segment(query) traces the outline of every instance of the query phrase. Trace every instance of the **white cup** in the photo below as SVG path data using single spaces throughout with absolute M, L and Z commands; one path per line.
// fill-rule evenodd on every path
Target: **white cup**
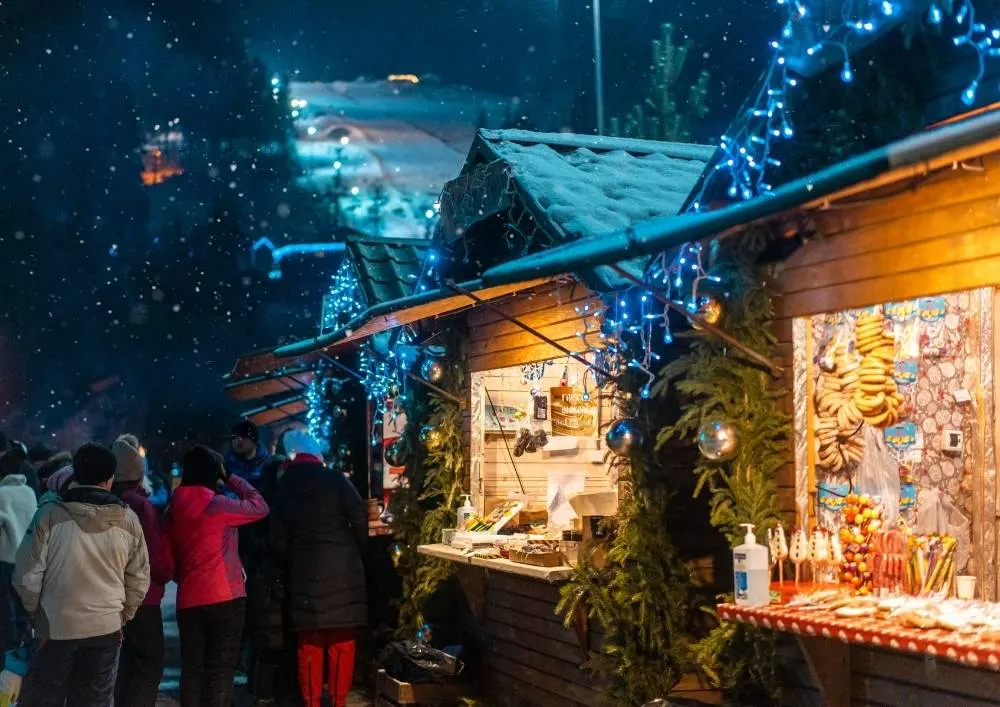
M 974 599 L 975 593 L 976 577 L 970 575 L 956 576 L 956 590 L 958 599 L 965 600 L 970 600 Z

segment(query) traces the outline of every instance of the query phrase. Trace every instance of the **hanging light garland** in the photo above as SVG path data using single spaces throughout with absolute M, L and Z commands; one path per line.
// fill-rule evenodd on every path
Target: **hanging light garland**
M 328 450 L 333 427 L 332 422 L 331 408 L 332 402 L 329 398 L 329 387 L 325 376 L 319 371 L 307 387 L 305 396 L 307 404 L 306 423 L 310 436 L 319 442 L 324 453 Z
M 333 276 L 330 289 L 323 299 L 320 329 L 321 333 L 338 329 L 344 326 L 366 310 L 365 297 L 361 289 L 352 262 L 346 257 Z
M 829 22 L 827 18 L 814 16 L 807 0 L 775 0 L 787 14 L 780 38 L 770 42 L 772 55 L 760 87 L 751 105 L 720 140 L 721 156 L 701 184 L 689 210 L 700 211 L 704 206 L 706 197 L 715 194 L 719 180 L 726 180 L 728 198 L 747 200 L 772 190 L 766 176 L 772 168 L 781 166 L 772 153 L 776 142 L 793 139 L 795 131 L 790 112 L 788 96 L 800 83 L 790 68 L 788 50 L 805 39 L 807 57 L 833 49 L 842 55 L 840 79 L 849 84 L 855 78 L 851 60 L 851 41 L 869 37 L 901 19 L 909 10 L 910 0 L 849 0 L 844 3 L 839 22 Z M 973 0 L 937 0 L 926 11 L 927 22 L 941 26 L 948 14 L 960 31 L 953 39 L 955 46 L 968 46 L 974 48 L 978 61 L 976 74 L 960 95 L 964 105 L 971 106 L 975 102 L 978 89 L 985 73 L 986 58 L 1000 57 L 1000 30 L 977 21 Z
M 576 307 L 576 313 L 583 319 L 584 329 L 577 334 L 585 343 L 594 360 L 591 373 L 598 388 L 607 382 L 601 370 L 619 375 L 627 366 L 647 376 L 647 381 L 640 389 L 640 398 L 650 397 L 655 376 L 653 369 L 660 357 L 653 348 L 658 339 L 667 345 L 674 342 L 669 320 L 669 307 L 659 302 L 653 294 L 654 289 L 663 292 L 670 301 L 683 306 L 690 314 L 701 316 L 709 305 L 714 309 L 713 316 L 716 322 L 721 313 L 719 301 L 702 290 L 705 283 L 720 283 L 722 279 L 707 272 L 705 247 L 700 243 L 690 243 L 679 248 L 669 260 L 664 253 L 652 260 L 643 279 L 648 283 L 648 289 L 632 288 L 616 295 L 599 308 L 589 304 Z M 584 380 L 584 398 L 589 397 L 586 374 Z M 658 329 L 662 329 L 662 337 L 657 337 Z

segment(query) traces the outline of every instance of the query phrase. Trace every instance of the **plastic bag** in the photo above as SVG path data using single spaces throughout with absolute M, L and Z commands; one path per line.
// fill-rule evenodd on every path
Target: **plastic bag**
M 390 644 L 379 654 L 377 663 L 392 677 L 399 681 L 417 684 L 443 681 L 456 676 L 461 672 L 464 666 L 462 662 L 453 656 L 421 642 L 413 641 L 403 641 Z
M 955 550 L 955 566 L 959 573 L 965 570 L 969 559 L 970 537 L 970 520 L 957 508 L 949 497 L 943 494 L 937 489 L 920 488 L 918 494 L 918 499 L 914 532 L 922 535 L 927 534 L 950 535 L 958 541 Z
M 883 524 L 887 527 L 895 523 L 899 515 L 900 486 L 898 465 L 887 447 L 883 434 L 869 425 L 865 424 L 863 433 L 864 437 L 864 453 L 859 464 L 855 487 L 856 492 L 878 498 L 883 513 Z

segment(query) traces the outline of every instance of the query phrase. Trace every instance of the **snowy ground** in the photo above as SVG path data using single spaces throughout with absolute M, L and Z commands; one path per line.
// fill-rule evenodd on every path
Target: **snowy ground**
M 167 661 L 160 687 L 160 695 L 157 701 L 157 707 L 179 707 L 178 697 L 180 670 L 180 657 L 179 638 L 176 621 L 176 585 L 172 583 L 167 588 L 162 607 L 163 611 Z M 238 674 L 235 680 L 236 690 L 234 696 L 235 707 L 252 707 L 253 701 L 245 692 L 246 678 Z M 372 701 L 357 692 L 349 698 L 348 707 L 372 707 Z
M 364 233 L 398 238 L 423 237 L 427 234 L 428 216 L 445 183 L 458 175 L 478 127 L 500 127 L 508 112 L 509 99 L 464 88 L 437 85 L 361 80 L 352 82 L 312 83 L 293 82 L 289 87 L 290 98 L 297 103 L 305 100 L 305 107 L 298 107 L 296 151 L 300 164 L 309 172 L 302 179 L 321 191 L 328 189 L 339 170 L 348 188 L 357 187 L 358 194 L 347 203 L 350 225 Z M 375 225 L 370 218 L 374 185 L 382 183 L 388 200 L 382 223 Z

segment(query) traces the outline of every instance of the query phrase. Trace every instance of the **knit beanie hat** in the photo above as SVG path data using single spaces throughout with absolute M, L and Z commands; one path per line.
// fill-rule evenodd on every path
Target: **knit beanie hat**
M 322 458 L 322 451 L 319 442 L 304 429 L 289 429 L 283 436 L 283 444 L 285 452 L 293 461 L 297 455 L 304 454 Z
M 135 482 L 140 481 L 145 477 L 146 463 L 144 457 L 140 451 L 141 447 L 136 437 L 130 434 L 126 434 L 118 437 L 112 445 L 111 449 L 117 461 L 115 477 L 115 482 Z
M 188 450 L 183 457 L 182 485 L 199 485 L 214 489 L 220 477 L 219 473 L 224 464 L 223 457 L 212 449 L 199 445 Z
M 96 485 L 104 483 L 112 479 L 115 474 L 117 462 L 113 453 L 107 448 L 95 443 L 88 443 L 78 449 L 73 458 L 74 479 L 81 485 Z
M 248 439 L 258 444 L 260 440 L 260 435 L 258 427 L 250 420 L 245 419 L 241 421 L 233 428 L 232 433 L 233 437 L 240 437 Z

